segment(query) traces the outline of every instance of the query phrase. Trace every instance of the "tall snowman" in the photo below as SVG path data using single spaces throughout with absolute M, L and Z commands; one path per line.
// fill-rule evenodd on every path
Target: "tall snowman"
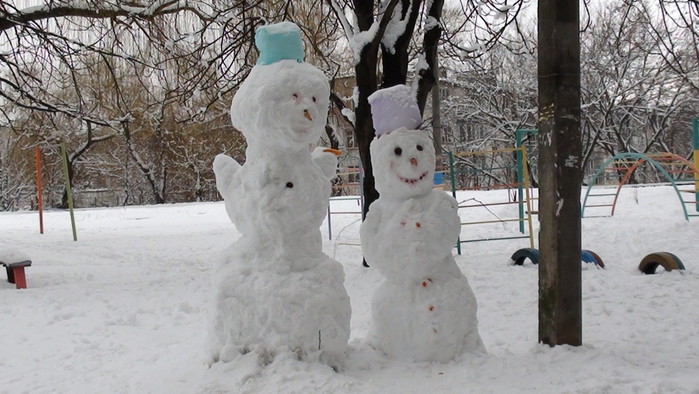
M 303 61 L 304 54 L 299 28 L 289 21 L 261 27 L 256 31 L 255 42 L 260 52 L 259 60 L 234 96 L 231 107 L 232 124 L 243 133 L 247 141 L 246 160 L 242 166 L 228 156 L 218 155 L 214 161 L 217 188 L 224 199 L 227 213 L 242 235 L 222 253 L 216 275 L 217 284 L 210 350 L 211 361 L 230 361 L 242 354 L 257 352 L 261 363 L 271 362 L 280 352 L 293 352 L 302 360 L 319 360 L 335 367 L 341 365 L 349 336 L 351 307 L 344 285 L 344 272 L 341 264 L 323 254 L 320 227 L 327 211 L 331 189 L 330 179 L 334 176 L 338 158 L 329 149 L 317 148 L 312 154 L 308 145 L 318 141 L 326 123 L 329 100 L 329 83 L 323 72 Z
M 455 199 L 443 192 L 432 189 L 436 155 L 432 143 L 426 132 L 417 129 L 421 122 L 420 113 L 410 88 L 403 84 L 391 88 L 379 90 L 369 97 L 377 137 L 370 144 L 371 158 L 379 199 L 372 203 L 360 230 L 362 249 L 367 262 L 384 276 L 384 280 L 375 291 L 372 301 L 372 324 L 371 343 L 392 358 L 426 361 L 448 362 L 464 352 L 485 350 L 478 331 L 476 299 L 465 276 L 461 272 L 452 255 L 452 250 L 457 241 L 461 227 Z

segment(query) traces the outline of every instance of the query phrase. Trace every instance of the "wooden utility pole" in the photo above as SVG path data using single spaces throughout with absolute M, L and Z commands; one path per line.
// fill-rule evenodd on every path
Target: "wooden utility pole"
M 552 346 L 563 344 L 578 346 L 582 344 L 581 257 L 581 223 L 580 204 L 582 147 L 580 129 L 580 50 L 579 27 L 579 0 L 538 0 L 538 39 L 539 43 L 538 66 L 539 96 L 539 153 L 540 200 L 539 213 L 540 222 L 539 245 L 539 341 Z

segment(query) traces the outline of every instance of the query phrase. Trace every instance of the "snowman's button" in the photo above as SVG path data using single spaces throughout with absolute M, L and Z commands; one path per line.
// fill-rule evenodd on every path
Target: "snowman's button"
M 295 185 L 291 182 L 287 182 L 286 185 L 287 188 L 293 188 L 294 186 Z

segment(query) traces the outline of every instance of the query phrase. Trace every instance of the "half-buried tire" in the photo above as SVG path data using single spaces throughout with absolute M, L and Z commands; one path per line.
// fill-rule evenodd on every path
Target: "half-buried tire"
M 644 257 L 639 266 L 639 270 L 646 274 L 654 274 L 658 266 L 662 266 L 666 271 L 677 270 L 684 270 L 685 268 L 683 264 L 679 258 L 673 254 L 668 252 L 659 252 L 655 253 L 652 253 Z
M 518 265 L 523 266 L 525 259 L 530 259 L 533 264 L 538 264 L 539 254 L 538 249 L 534 248 L 525 248 L 517 250 L 511 257 L 511 261 L 512 259 L 514 265 Z
M 582 250 L 581 253 L 581 260 L 585 262 L 586 263 L 593 263 L 599 267 L 601 268 L 605 268 L 604 262 L 603 261 L 600 256 L 595 253 L 595 252 L 588 250 Z

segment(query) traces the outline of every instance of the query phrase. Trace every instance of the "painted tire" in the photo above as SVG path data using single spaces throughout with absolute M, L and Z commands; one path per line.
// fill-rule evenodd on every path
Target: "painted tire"
M 667 272 L 675 269 L 684 270 L 686 269 L 679 258 L 673 254 L 668 252 L 658 252 L 656 253 L 652 253 L 644 257 L 639 266 L 639 270 L 646 274 L 654 274 L 658 266 L 662 266 Z
M 595 252 L 588 250 L 582 250 L 581 253 L 581 260 L 585 262 L 586 263 L 593 263 L 599 267 L 601 268 L 605 268 L 604 262 L 603 261 L 600 256 L 595 253 Z
M 533 264 L 538 264 L 539 254 L 538 249 L 534 248 L 525 248 L 517 250 L 511 257 L 511 260 L 515 263 L 513 264 L 522 266 L 527 258 L 530 259 Z

